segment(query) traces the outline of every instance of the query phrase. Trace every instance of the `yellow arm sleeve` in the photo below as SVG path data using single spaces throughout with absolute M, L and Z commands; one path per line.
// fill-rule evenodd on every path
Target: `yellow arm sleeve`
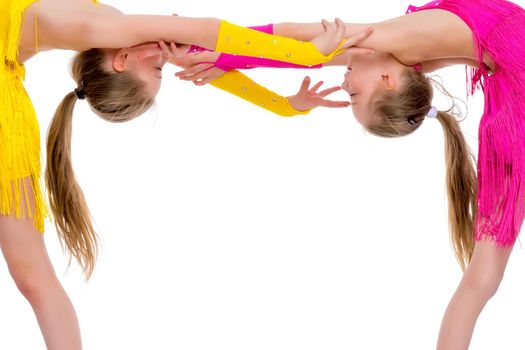
M 260 107 L 275 113 L 279 115 L 288 117 L 300 114 L 306 114 L 310 111 L 299 111 L 293 108 L 286 97 L 280 96 L 258 84 L 245 75 L 236 70 L 231 70 L 210 83 L 213 86 L 233 94 Z
M 320 64 L 330 61 L 332 57 L 340 53 L 339 48 L 329 55 L 326 56 L 319 52 L 315 45 L 310 42 L 304 42 L 285 37 L 278 36 L 235 25 L 225 21 L 221 21 L 218 36 L 217 43 L 215 51 L 234 54 L 271 59 L 286 62 L 298 64 L 306 66 Z M 338 46 L 341 47 L 344 41 Z

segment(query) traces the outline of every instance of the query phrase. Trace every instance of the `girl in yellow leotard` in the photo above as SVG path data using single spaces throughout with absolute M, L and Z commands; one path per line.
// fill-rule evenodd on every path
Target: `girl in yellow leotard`
M 150 107 L 160 87 L 163 66 L 168 59 L 157 43 L 161 41 L 194 44 L 214 50 L 256 56 L 264 55 L 270 58 L 305 64 L 316 64 L 330 60 L 338 47 L 343 49 L 350 45 L 350 40 L 341 45 L 345 27 L 341 23 L 329 29 L 317 39 L 306 43 L 254 32 L 213 18 L 189 18 L 168 16 L 124 15 L 112 7 L 89 0 L 0 0 L 0 52 L 3 56 L 0 66 L 0 246 L 12 276 L 21 292 L 31 303 L 48 348 L 73 350 L 81 348 L 80 332 L 74 309 L 55 274 L 47 254 L 42 235 L 44 220 L 48 212 L 40 184 L 40 167 L 39 130 L 34 109 L 22 83 L 25 73 L 23 63 L 41 51 L 56 49 L 78 50 L 73 62 L 72 71 L 77 87 L 65 96 L 59 106 L 51 123 L 47 143 L 47 166 L 45 178 L 49 194 L 49 207 L 54 217 L 58 233 L 68 251 L 80 264 L 88 277 L 92 274 L 97 252 L 97 238 L 92 226 L 88 209 L 70 163 L 70 150 L 72 113 L 77 99 L 86 99 L 93 111 L 102 118 L 112 122 L 123 122 L 138 116 Z

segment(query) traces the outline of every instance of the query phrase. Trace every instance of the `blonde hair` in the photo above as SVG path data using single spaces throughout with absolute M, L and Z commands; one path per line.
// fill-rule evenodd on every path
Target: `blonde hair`
M 448 213 L 451 238 L 456 257 L 463 271 L 470 261 L 474 248 L 474 220 L 477 210 L 476 200 L 477 188 L 477 182 L 475 166 L 475 159 L 468 146 L 462 133 L 458 121 L 449 112 L 438 111 L 437 118 L 442 126 L 445 138 L 446 180 L 449 206 Z M 381 137 L 400 137 L 414 132 L 422 123 L 431 107 L 433 91 L 430 79 L 414 69 L 407 67 L 404 73 L 402 86 L 396 91 L 383 94 L 374 104 L 375 113 L 378 117 L 379 122 L 366 126 L 368 132 Z
M 57 231 L 62 245 L 68 251 L 70 258 L 74 257 L 79 263 L 88 279 L 92 274 L 98 253 L 98 238 L 93 226 L 91 216 L 82 191 L 76 179 L 71 163 L 71 149 L 72 117 L 75 104 L 78 98 L 76 92 L 70 92 L 64 98 L 58 107 L 51 122 L 48 132 L 47 143 L 47 165 L 45 175 L 50 207 L 53 214 Z M 122 122 L 130 120 L 142 114 L 152 106 L 154 98 L 146 95 L 145 84 L 128 72 L 109 72 L 104 69 L 105 54 L 98 48 L 77 53 L 72 62 L 72 76 L 81 90 L 93 111 L 102 118 L 111 122 Z

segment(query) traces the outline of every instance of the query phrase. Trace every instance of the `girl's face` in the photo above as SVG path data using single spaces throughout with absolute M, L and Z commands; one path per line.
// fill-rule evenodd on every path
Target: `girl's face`
M 373 105 L 377 97 L 379 97 L 382 91 L 394 90 L 399 84 L 403 71 L 406 67 L 394 58 L 391 54 L 377 52 L 373 54 L 350 54 L 349 56 L 347 72 L 344 77 L 344 81 L 341 88 L 348 93 L 350 97 L 352 110 L 355 117 L 359 123 L 365 126 L 374 123 Z
M 146 43 L 118 50 L 113 60 L 113 69 L 118 72 L 126 71 L 130 71 L 137 75 L 139 79 L 140 79 L 146 83 L 146 89 L 150 96 L 156 96 L 161 86 L 162 74 L 162 69 L 169 57 L 164 57 L 158 43 L 153 42 L 151 43 Z

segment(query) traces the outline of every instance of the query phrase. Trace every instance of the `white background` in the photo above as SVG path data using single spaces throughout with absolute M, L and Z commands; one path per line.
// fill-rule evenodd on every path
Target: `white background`
M 309 349 L 433 349 L 446 305 L 462 277 L 450 246 L 447 225 L 443 133 L 438 121 L 429 120 L 412 136 L 388 141 L 365 134 L 348 110 L 317 109 L 307 116 L 280 118 L 209 86 L 197 87 L 173 78 L 176 68 L 168 66 L 154 112 L 126 124 L 111 125 L 91 114 L 84 100 L 75 109 L 73 154 L 74 166 L 103 241 L 103 250 L 93 278 L 85 284 L 75 263 L 68 269 L 52 224 L 47 224 L 45 238 L 54 266 L 78 312 L 85 349 L 278 350 Z M 409 4 L 400 0 L 347 2 L 325 0 L 321 3 L 269 0 L 253 2 L 223 1 L 130 2 L 113 0 L 107 2 L 127 13 L 172 14 L 224 18 L 243 26 L 285 21 L 308 22 L 338 16 L 349 22 L 373 22 L 401 15 Z M 471 349 L 524 349 L 525 296 L 525 253 L 518 242 L 500 289 L 484 310 L 476 327 Z M 45 349 L 32 309 L 10 279 L 5 263 L 0 263 L 0 350 Z M 44 53 L 28 63 L 27 88 L 38 110 L 43 139 L 52 113 L 65 94 L 75 88 L 66 68 L 71 52 Z M 294 94 L 306 74 L 331 86 L 341 84 L 345 67 L 317 71 L 267 70 L 249 71 L 254 79 L 284 95 Z M 469 117 L 461 124 L 472 149 L 477 152 L 477 130 L 483 101 L 480 93 L 469 101 Z M 463 66 L 438 72 L 453 95 L 465 100 L 465 78 Z M 437 92 L 435 104 L 444 110 L 449 103 Z M 333 96 L 346 100 L 344 92 Z

